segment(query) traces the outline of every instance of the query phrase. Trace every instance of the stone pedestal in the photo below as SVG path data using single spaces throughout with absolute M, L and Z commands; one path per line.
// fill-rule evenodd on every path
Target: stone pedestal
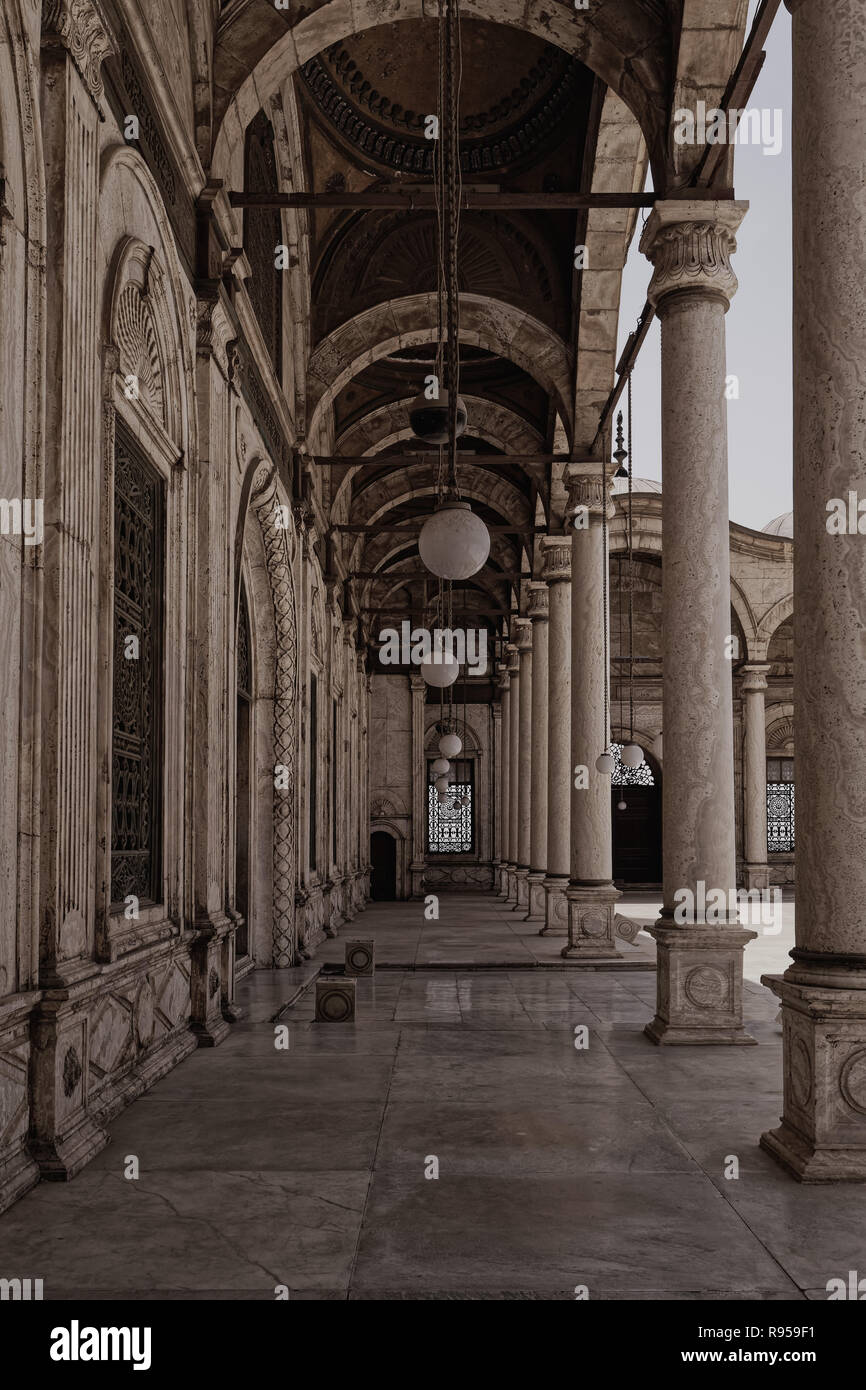
M 805 0 L 789 5 L 793 13 L 794 404 L 794 700 L 797 713 L 796 944 L 785 978 L 764 980 L 781 999 L 784 1043 L 784 1109 L 781 1127 L 762 1135 L 761 1145 L 799 1179 L 810 1182 L 866 1179 L 866 684 L 864 678 L 866 615 L 866 541 L 858 534 L 828 534 L 828 505 L 833 499 L 866 498 L 866 210 L 858 192 L 866 178 L 866 8 Z
M 544 924 L 539 934 L 566 935 L 568 927 L 568 910 L 565 896 L 570 870 L 570 833 L 572 784 L 570 751 L 570 737 L 571 708 L 571 538 L 567 536 L 549 536 L 544 538 L 543 576 L 548 586 L 548 656 L 547 831 Z
M 655 265 L 649 295 L 662 323 L 662 428 L 664 565 L 663 570 L 663 684 L 665 760 L 663 794 L 664 904 L 659 922 L 650 930 L 658 945 L 658 1012 L 646 1032 L 655 1042 L 748 1042 L 742 1031 L 740 985 L 743 947 L 752 936 L 731 920 L 719 928 L 702 905 L 721 891 L 729 904 L 736 885 L 726 400 L 725 313 L 738 285 L 729 260 L 746 206 L 741 202 L 669 201 L 657 203 L 644 229 L 640 247 Z M 690 894 L 689 926 L 677 926 L 673 912 Z
M 743 669 L 742 695 L 744 714 L 743 757 L 745 877 L 747 889 L 767 890 L 769 886 L 769 870 L 767 860 L 767 802 L 765 696 L 769 664 L 750 665 Z
M 544 882 L 547 858 L 548 818 L 547 788 L 548 764 L 548 595 L 546 582 L 535 582 L 530 585 L 528 613 L 532 627 L 532 650 L 530 820 L 529 873 L 527 879 L 527 910 L 525 920 L 543 923 L 545 914 Z
M 571 664 L 571 768 L 570 874 L 566 895 L 568 915 L 568 943 L 560 954 L 590 958 L 619 958 L 615 940 L 615 904 L 621 896 L 612 883 L 612 850 L 610 777 L 598 771 L 595 761 L 609 744 L 609 722 L 605 702 L 605 625 L 604 584 L 608 563 L 603 534 L 603 509 L 612 514 L 609 496 L 609 470 L 596 461 L 568 465 L 569 495 L 568 511 L 573 523 L 571 561 L 572 613 Z

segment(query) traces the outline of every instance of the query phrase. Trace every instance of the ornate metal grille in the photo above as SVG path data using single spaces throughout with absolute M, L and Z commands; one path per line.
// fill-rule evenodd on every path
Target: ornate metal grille
M 767 829 L 768 851 L 772 853 L 792 853 L 795 848 L 795 795 L 794 758 L 768 758 L 767 763 Z
M 440 804 L 434 783 L 435 777 L 431 769 L 432 760 L 428 760 L 428 854 L 459 854 L 472 853 L 474 849 L 474 790 L 473 761 L 463 760 L 452 763 L 448 791 L 448 800 Z
M 636 768 L 628 767 L 621 762 L 621 755 L 624 745 L 619 743 L 611 743 L 606 751 L 613 755 L 616 761 L 616 765 L 611 775 L 611 785 L 622 786 L 636 785 L 645 786 L 651 786 L 655 785 L 653 773 L 646 759 Z
M 278 209 L 247 208 L 244 220 L 244 246 L 252 273 L 246 285 L 278 379 L 281 374 L 282 318 L 282 271 L 276 269 L 275 260 L 277 247 L 283 243 L 281 214 Z M 247 130 L 245 153 L 245 186 L 247 192 L 274 193 L 279 191 L 273 129 L 264 111 L 260 111 Z
M 111 892 L 112 908 L 122 908 L 126 897 L 133 894 L 145 903 L 161 899 L 162 712 L 164 689 L 163 662 L 163 611 L 165 500 L 163 481 L 154 468 L 138 454 L 118 423 L 115 442 L 112 784 Z

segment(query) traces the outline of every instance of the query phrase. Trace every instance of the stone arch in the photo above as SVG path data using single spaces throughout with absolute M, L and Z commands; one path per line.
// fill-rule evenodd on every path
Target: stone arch
M 392 21 L 424 18 L 425 0 L 358 0 L 350 7 L 340 0 L 319 6 L 290 28 L 268 0 L 251 0 L 224 26 L 214 57 L 216 104 L 212 174 L 228 179 L 246 126 L 262 104 L 296 68 L 336 42 Z M 660 179 L 664 171 L 668 93 L 671 81 L 672 49 L 668 15 L 662 6 L 651 10 L 639 0 L 604 0 L 580 12 L 561 4 L 527 7 L 524 0 L 476 0 L 467 18 L 483 19 L 530 33 L 577 57 L 622 98 L 642 126 Z M 247 71 L 237 85 L 238 53 L 249 54 Z
M 544 451 L 544 442 L 538 431 L 515 411 L 500 403 L 484 397 L 469 395 L 461 391 L 461 396 L 467 407 L 469 421 L 468 432 L 504 452 L 531 453 Z M 381 405 L 361 418 L 341 433 L 336 442 L 336 452 L 345 452 L 351 456 L 373 456 L 393 444 L 415 437 L 408 423 L 408 413 L 413 397 L 406 397 Z
M 261 459 L 250 467 L 255 469 L 249 496 L 249 508 L 260 528 L 271 593 L 275 634 L 275 652 L 273 666 L 273 746 L 274 768 L 285 768 L 289 786 L 278 788 L 274 771 L 273 818 L 273 966 L 283 969 L 295 963 L 298 945 L 295 900 L 297 873 L 297 728 L 296 721 L 298 666 L 297 621 L 288 529 L 284 522 L 291 510 L 280 496 L 275 466 Z
M 755 653 L 754 660 L 765 661 L 773 638 L 776 632 L 788 618 L 792 616 L 794 609 L 794 597 L 792 592 L 779 600 L 763 615 L 758 625 L 755 637 Z
M 461 752 L 456 756 L 458 760 L 467 756 L 479 757 L 482 751 L 478 737 L 475 731 L 468 722 L 455 715 L 453 720 L 454 730 L 461 739 L 463 746 Z M 424 743 L 425 757 L 432 752 L 438 752 L 438 736 L 435 729 L 440 720 L 438 715 L 434 711 L 426 721 Z
M 307 376 L 310 441 L 315 439 L 337 394 L 365 367 L 399 350 L 434 342 L 437 330 L 437 297 L 432 294 L 419 294 L 386 301 L 349 319 L 320 343 L 311 357 Z M 503 301 L 470 294 L 460 294 L 460 341 L 497 353 L 525 370 L 553 399 L 564 421 L 572 420 L 573 370 L 569 350 L 561 338 L 541 321 Z
M 794 756 L 794 707 L 791 702 L 768 705 L 765 711 L 766 751 L 777 756 Z
M 754 660 L 761 659 L 754 655 L 757 644 L 756 624 L 752 609 L 742 589 L 735 579 L 731 578 L 730 586 L 731 596 L 731 605 L 741 625 L 746 647 L 744 655 L 747 659 Z

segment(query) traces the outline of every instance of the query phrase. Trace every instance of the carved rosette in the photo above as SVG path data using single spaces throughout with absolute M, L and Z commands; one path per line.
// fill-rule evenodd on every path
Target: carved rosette
M 571 577 L 571 541 L 569 537 L 547 536 L 543 538 L 543 562 L 542 575 L 544 580 L 548 585 L 552 583 L 570 581 Z
M 664 201 L 656 204 L 642 234 L 640 248 L 652 263 L 654 271 L 648 292 L 650 302 L 656 310 L 664 298 L 682 291 L 695 291 L 720 298 L 728 305 L 739 287 L 730 258 L 736 249 L 736 232 L 749 205 L 743 202 Z
M 534 581 L 530 584 L 527 611 L 527 615 L 531 621 L 547 621 L 549 614 L 548 589 L 545 582 Z
M 42 0 L 42 36 L 44 45 L 56 40 L 67 49 L 91 96 L 98 102 L 104 96 L 101 70 L 104 59 L 117 51 L 100 5 L 94 0 Z

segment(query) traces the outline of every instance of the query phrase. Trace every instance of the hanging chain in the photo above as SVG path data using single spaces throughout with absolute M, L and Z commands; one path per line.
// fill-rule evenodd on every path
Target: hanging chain
M 445 121 L 444 156 L 445 178 L 445 206 L 443 212 L 445 232 L 446 306 L 448 386 L 448 485 L 459 496 L 457 477 L 457 430 L 459 379 L 459 303 L 457 262 L 460 212 L 459 163 L 459 105 L 457 76 L 459 61 L 459 27 L 458 0 L 445 0 L 445 58 L 443 92 Z
M 632 422 L 632 372 L 629 368 L 627 387 L 628 442 L 629 448 L 628 487 L 628 529 L 627 536 L 628 558 L 628 629 L 629 651 L 629 713 L 630 743 L 634 743 L 634 574 L 633 547 L 633 517 L 632 513 L 634 462 Z

